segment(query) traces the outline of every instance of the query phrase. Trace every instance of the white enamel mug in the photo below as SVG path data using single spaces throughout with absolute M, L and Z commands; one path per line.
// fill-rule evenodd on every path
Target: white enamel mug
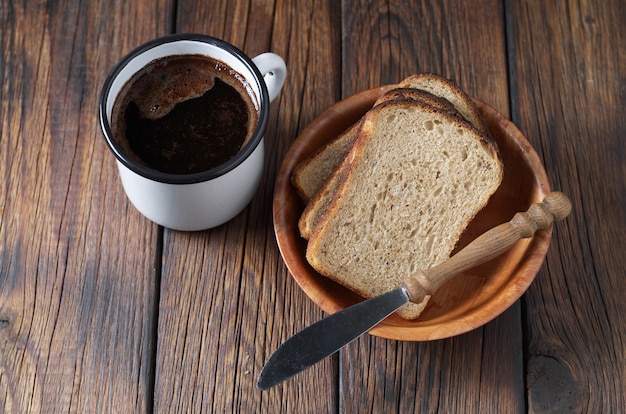
M 265 53 L 251 59 L 233 45 L 210 36 L 194 34 L 184 34 L 161 37 L 142 45 L 125 56 L 113 69 L 105 81 L 99 103 L 99 119 L 106 142 L 115 156 L 122 184 L 128 198 L 138 211 L 153 222 L 174 230 L 192 231 L 208 229 L 224 223 L 233 218 L 247 206 L 257 190 L 264 169 L 264 133 L 268 118 L 270 102 L 278 95 L 285 81 L 286 67 L 282 57 L 272 53 Z M 154 60 L 168 56 L 169 55 L 205 55 L 226 64 L 243 76 L 251 88 L 259 111 L 258 122 L 252 137 L 232 159 L 217 167 L 200 173 L 180 175 L 160 172 L 138 163 L 121 148 L 113 135 L 110 122 L 113 106 L 121 89 L 132 76 Z

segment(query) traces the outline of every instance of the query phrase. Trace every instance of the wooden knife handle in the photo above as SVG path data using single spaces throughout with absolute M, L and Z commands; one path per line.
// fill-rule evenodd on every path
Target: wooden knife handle
M 449 259 L 429 269 L 423 270 L 403 281 L 403 286 L 408 292 L 411 302 L 421 303 L 427 295 L 431 295 L 446 282 L 461 272 L 488 261 L 500 255 L 509 249 L 521 239 L 532 237 L 537 230 L 547 228 L 555 221 L 561 220 L 568 216 L 571 211 L 571 203 L 567 196 L 560 192 L 552 192 L 546 196 L 541 203 L 532 204 L 526 212 L 519 212 L 508 222 L 497 226 L 481 235 Z

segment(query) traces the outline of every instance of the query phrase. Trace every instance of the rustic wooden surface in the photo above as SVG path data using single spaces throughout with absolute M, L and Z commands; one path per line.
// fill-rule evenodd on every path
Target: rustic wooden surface
M 626 213 L 626 154 L 624 147 L 626 92 L 626 10 L 621 1 L 398 1 L 367 0 L 270 2 L 170 0 L 146 1 L 15 1 L 0 1 L 0 407 L 6 412 L 344 412 L 620 412 L 626 405 L 626 305 L 624 299 Z M 426 343 L 399 342 L 366 336 L 307 371 L 266 392 L 255 389 L 256 378 L 269 354 L 292 334 L 324 316 L 298 288 L 283 265 L 274 237 L 271 218 L 273 184 L 280 162 L 294 138 L 314 117 L 338 100 L 365 89 L 397 81 L 416 71 L 431 71 L 454 79 L 468 92 L 510 116 L 532 142 L 546 166 L 552 186 L 570 195 L 574 206 L 572 215 L 556 227 L 545 265 L 523 299 L 491 323 L 462 336 Z M 176 32 L 200 32 L 224 38 L 253 56 L 270 49 L 284 57 L 289 69 L 287 84 L 272 107 L 266 138 L 267 166 L 258 195 L 241 215 L 217 229 L 195 233 L 171 232 L 150 223 L 130 206 L 120 185 L 114 161 L 101 136 L 95 111 L 101 86 L 110 68 L 130 49 L 157 36 Z

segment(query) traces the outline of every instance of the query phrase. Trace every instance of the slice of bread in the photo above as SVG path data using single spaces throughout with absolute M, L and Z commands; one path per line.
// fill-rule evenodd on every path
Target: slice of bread
M 355 140 L 360 122 L 358 122 L 324 146 L 311 156 L 310 156 L 296 166 L 291 177 L 292 184 L 297 191 L 301 199 L 307 204 L 323 185 L 334 169 L 341 161 Z
M 458 116 L 468 121 L 490 139 L 490 134 L 478 112 L 476 106 L 468 95 L 453 82 L 440 76 L 428 73 L 421 73 L 409 76 L 399 83 L 397 88 L 390 90 L 377 100 L 374 106 L 386 101 L 399 98 L 412 99 L 427 103 L 452 115 Z M 354 125 L 350 130 L 340 136 L 300 163 L 294 170 L 292 177 L 292 183 L 305 203 L 310 201 L 338 164 L 352 144 L 356 135 Z
M 357 136 L 360 123 L 355 125 L 325 146 L 321 150 L 298 165 L 292 178 L 293 182 L 301 197 L 307 203 L 298 223 L 299 232 L 303 238 L 308 239 L 329 205 L 336 188 L 348 166 L 338 167 L 352 145 Z M 396 88 L 384 94 L 375 102 L 374 107 L 382 103 L 398 99 L 409 99 L 431 105 L 451 115 L 460 117 L 453 105 L 446 100 L 420 90 L 408 88 Z
M 321 188 L 334 169 L 343 158 L 355 140 L 358 127 L 358 122 L 343 133 L 297 165 L 291 177 L 292 182 L 303 202 L 308 203 Z M 374 106 L 393 99 L 410 99 L 429 104 L 452 115 L 461 116 L 455 107 L 447 99 L 436 96 L 428 92 L 412 88 L 396 88 L 387 92 L 376 101 Z
M 292 178 L 295 187 L 302 198 L 307 204 L 297 224 L 302 237 L 308 239 L 328 207 L 341 176 L 348 167 L 337 168 L 339 164 L 352 145 L 357 136 L 358 126 L 356 125 L 329 143 L 318 152 L 298 165 Z M 443 111 L 454 117 L 462 118 L 454 106 L 444 98 L 440 98 L 427 92 L 411 88 L 397 88 L 389 91 L 375 102 L 374 107 L 382 103 L 398 99 L 408 99 L 427 104 Z
M 373 297 L 398 287 L 404 279 L 419 270 L 429 268 L 447 259 L 470 220 L 482 209 L 501 182 L 503 169 L 497 150 L 486 137 L 466 122 L 428 105 L 410 100 L 397 99 L 378 105 L 366 114 L 356 140 L 338 170 L 345 167 L 326 213 L 310 236 L 306 253 L 307 260 L 320 273 L 366 297 Z M 419 304 L 409 303 L 398 310 L 399 316 L 409 319 L 416 318 L 426 305 L 427 300 Z
M 398 85 L 401 88 L 414 88 L 426 91 L 438 97 L 448 100 L 465 119 L 490 139 L 490 132 L 484 123 L 478 111 L 476 106 L 469 95 L 452 81 L 443 77 L 434 74 L 426 73 L 419 73 L 410 76 L 401 81 Z
M 306 206 L 299 219 L 298 224 L 298 228 L 301 236 L 306 239 L 309 239 L 312 233 L 328 209 L 331 203 L 336 190 L 344 178 L 349 169 L 349 163 L 344 161 L 340 162 L 338 166 L 334 169 L 328 178 Z M 358 130 L 355 130 L 355 137 L 357 134 Z
M 326 146 L 322 150 L 300 163 L 292 178 L 296 189 L 307 205 L 301 216 L 298 224 L 300 233 L 303 238 L 308 239 L 329 205 L 337 185 L 337 180 L 342 171 L 335 171 L 334 163 L 342 159 L 356 138 L 356 130 L 354 126 L 349 132 L 343 134 Z M 375 102 L 374 106 L 384 102 L 396 99 L 410 99 L 429 104 L 453 116 L 466 120 L 461 111 L 474 120 L 473 126 L 486 134 L 485 138 L 495 146 L 490 134 L 470 97 L 454 83 L 437 75 L 429 74 L 415 74 L 403 80 L 399 85 L 408 86 L 395 88 L 386 93 Z M 429 89 L 441 96 L 436 96 L 429 92 L 414 88 L 419 86 Z M 453 100 L 459 108 L 458 110 L 447 98 Z M 305 187 L 305 183 L 311 184 Z

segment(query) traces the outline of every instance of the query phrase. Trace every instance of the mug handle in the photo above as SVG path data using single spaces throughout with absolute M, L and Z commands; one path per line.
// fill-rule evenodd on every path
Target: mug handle
M 286 65 L 283 59 L 279 55 L 269 52 L 255 56 L 252 60 L 258 68 L 262 75 L 267 87 L 270 101 L 271 102 L 276 98 L 283 86 L 286 78 Z

